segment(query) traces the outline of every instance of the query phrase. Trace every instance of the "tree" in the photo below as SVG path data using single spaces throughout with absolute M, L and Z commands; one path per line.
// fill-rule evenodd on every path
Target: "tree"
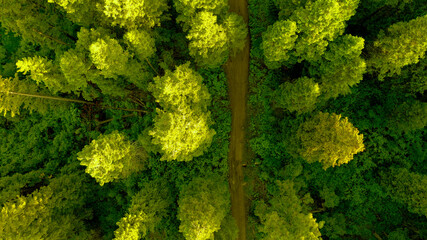
M 98 11 L 97 6 L 101 1 L 97 0 L 48 0 L 49 3 L 54 3 L 58 5 L 64 9 L 67 13 L 67 17 L 72 21 L 80 25 L 89 26 L 92 24 L 96 24 L 100 22 L 104 23 L 107 19 L 102 19 L 103 14 Z
M 82 212 L 84 202 L 82 197 L 87 196 L 88 192 L 83 183 L 81 177 L 75 174 L 70 174 L 70 176 L 64 175 L 52 180 L 50 184 L 39 189 L 27 196 L 20 196 L 4 204 L 0 216 L 0 236 L 4 239 L 15 239 L 19 240 L 32 239 L 38 240 L 45 239 L 87 239 L 92 238 L 90 234 L 85 228 L 83 220 L 87 219 L 89 215 L 84 211 Z M 86 213 L 79 216 L 74 213 L 77 208 L 80 213 Z
M 119 227 L 115 232 L 115 239 L 121 239 L 125 240 L 132 239 L 138 240 L 144 237 L 148 231 L 154 231 L 156 226 L 167 213 L 166 208 L 173 202 L 165 182 L 157 181 L 152 181 L 143 184 L 142 188 L 136 195 L 132 197 L 132 202 L 131 206 L 126 214 L 117 224 Z
M 134 52 L 139 59 L 143 61 L 153 56 L 156 51 L 155 42 L 154 40 L 147 31 L 141 30 L 132 30 L 127 32 L 124 36 L 124 38 L 130 49 Z
M 237 52 L 242 51 L 245 45 L 245 40 L 248 34 L 247 24 L 245 22 L 242 16 L 238 15 L 234 13 L 228 13 L 225 20 L 223 24 L 225 29 L 226 29 L 228 40 L 229 49 L 232 56 L 234 56 Z
M 351 16 L 355 14 L 359 1 L 359 0 L 342 1 L 338 0 L 319 0 L 315 1 L 307 1 L 304 8 L 297 8 L 290 17 L 289 20 L 295 22 L 299 33 L 297 41 L 295 43 L 295 54 L 298 58 L 298 62 L 305 60 L 312 62 L 317 59 L 325 52 L 328 42 L 333 40 L 344 32 L 345 22 L 350 19 Z
M 350 92 L 350 87 L 356 85 L 363 79 L 363 75 L 366 71 L 366 62 L 360 57 L 364 46 L 364 38 L 356 37 L 349 35 L 344 35 L 339 37 L 332 42 L 329 43 L 327 50 L 322 56 L 320 61 L 312 63 L 311 67 L 312 74 L 320 79 L 323 99 L 335 98 L 342 94 L 346 94 Z
M 130 142 L 124 134 L 115 131 L 110 134 L 102 135 L 88 145 L 85 146 L 82 151 L 77 154 L 77 158 L 82 166 L 87 166 L 86 171 L 89 174 L 102 186 L 107 183 L 117 179 L 122 179 L 126 178 L 133 173 L 142 170 L 144 167 L 144 161 L 147 156 L 144 150 L 140 148 L 136 145 Z
M 263 50 L 265 58 L 265 64 L 271 69 L 279 68 L 281 64 L 285 62 L 289 59 L 291 55 L 289 51 L 295 48 L 295 42 L 298 37 L 297 32 L 298 32 L 297 27 L 295 22 L 287 20 L 285 20 L 275 22 L 272 26 L 268 26 L 267 31 L 263 33 L 262 37 L 262 41 L 261 48 Z
M 191 27 L 187 35 L 187 38 L 190 42 L 188 47 L 190 54 L 200 66 L 214 68 L 218 67 L 226 61 L 229 54 L 228 39 L 226 29 L 221 25 L 217 23 L 217 16 L 209 12 L 204 11 L 197 14 L 191 24 Z
M 129 57 L 128 52 L 123 50 L 119 43 L 116 39 L 106 37 L 104 38 L 99 38 L 89 46 L 90 58 L 97 68 L 101 70 L 101 74 L 108 78 L 114 78 L 118 75 L 123 75 L 126 70 L 126 65 L 128 61 Z
M 40 98 L 40 92 L 37 87 L 33 82 L 26 80 L 19 80 L 17 75 L 13 78 L 0 78 L 0 113 L 2 113 L 6 116 L 9 112 L 13 117 L 20 114 L 21 108 L 29 110 L 31 112 L 36 111 L 40 113 L 46 113 L 50 106 L 49 101 L 46 101 L 46 98 Z M 65 104 L 56 104 L 55 108 L 56 107 L 60 107 Z M 41 92 L 42 94 L 45 92 Z
M 213 176 L 213 175 L 205 178 L 197 177 L 193 179 L 187 185 L 182 187 L 179 196 L 178 205 L 179 205 L 177 218 L 181 221 L 179 229 L 183 234 L 186 239 L 197 240 L 201 240 L 212 239 L 215 232 L 219 230 L 222 222 L 230 210 L 230 196 L 227 182 L 219 176 Z
M 236 222 L 230 212 L 222 221 L 220 229 L 214 233 L 214 239 L 219 240 L 235 240 L 238 238 L 238 234 L 239 230 Z
M 408 205 L 409 211 L 415 213 L 422 215 L 427 216 L 427 176 L 419 173 L 411 172 L 404 168 L 392 168 L 390 172 L 383 174 L 382 180 L 381 184 L 385 187 L 391 198 L 398 202 Z
M 295 10 L 302 7 L 306 4 L 307 0 L 273 0 L 274 4 L 280 9 L 279 15 L 279 19 L 285 19 L 289 18 Z
M 119 26 L 127 29 L 146 28 L 152 28 L 156 26 L 159 26 L 162 19 L 163 12 L 168 10 L 167 0 L 144 0 L 140 1 L 128 0 L 105 0 L 102 11 L 110 20 L 112 26 L 120 25 Z
M 348 118 L 341 119 L 341 115 L 332 114 L 319 112 L 311 118 L 300 125 L 295 136 L 296 146 L 296 153 L 309 163 L 320 162 L 325 170 L 330 167 L 339 166 L 348 162 L 353 159 L 353 155 L 364 150 L 363 135 L 359 133 L 358 129 L 353 126 L 348 120 Z
M 156 77 L 153 84 L 149 84 L 149 89 L 163 110 L 157 108 L 157 114 L 154 120 L 154 127 L 148 132 L 152 137 L 152 143 L 158 146 L 158 151 L 163 154 L 161 160 L 168 160 L 189 161 L 196 157 L 201 155 L 210 145 L 215 131 L 208 127 L 211 125 L 210 114 L 207 110 L 210 99 L 210 95 L 207 89 L 202 82 L 202 77 L 196 72 L 189 67 L 189 63 L 177 67 L 174 72 L 167 70 L 163 77 Z
M 174 4 L 176 11 L 181 14 L 177 18 L 177 22 L 182 22 L 184 26 L 183 26 L 185 31 L 188 29 L 188 25 L 196 15 L 198 13 L 204 11 L 210 12 L 215 15 L 219 16 L 227 12 L 228 8 L 228 0 L 174 0 Z
M 318 84 L 311 78 L 306 77 L 302 77 L 297 79 L 294 83 L 286 82 L 280 85 L 278 89 L 274 91 L 273 101 L 276 103 L 277 107 L 286 109 L 292 112 L 296 111 L 298 115 L 300 114 L 312 111 L 315 107 L 316 102 L 317 98 L 320 94 L 320 89 Z
M 386 77 L 392 76 L 395 74 L 400 74 L 401 68 L 407 65 L 417 63 L 424 57 L 427 50 L 427 14 L 407 22 L 399 22 L 390 26 L 387 30 L 387 32 L 380 32 L 377 39 L 374 43 L 373 47 L 370 51 L 371 58 L 368 61 L 368 65 L 372 73 L 373 72 L 378 72 L 378 79 L 382 80 Z
M 392 112 L 389 117 L 390 119 L 387 125 L 391 129 L 395 130 L 399 132 L 403 132 L 408 133 L 412 131 L 424 128 L 427 124 L 427 103 L 418 101 L 408 101 L 401 104 L 395 108 Z
M 258 228 L 260 232 L 264 234 L 262 239 L 268 240 L 285 239 L 321 239 L 321 234 L 319 230 L 323 225 L 323 222 L 317 223 L 311 213 L 304 212 L 302 205 L 302 201 L 300 200 L 294 187 L 294 183 L 290 180 L 283 181 L 276 181 L 277 189 L 270 200 L 268 205 L 262 201 L 258 202 L 255 208 L 255 215 L 259 217 L 261 225 Z
M 54 6 L 46 1 L 16 0 L 0 0 L 0 21 L 3 28 L 18 34 L 24 39 L 33 43 L 47 46 L 51 49 L 59 49 L 69 47 L 73 42 L 72 35 L 73 23 L 64 17 L 63 13 L 54 9 Z

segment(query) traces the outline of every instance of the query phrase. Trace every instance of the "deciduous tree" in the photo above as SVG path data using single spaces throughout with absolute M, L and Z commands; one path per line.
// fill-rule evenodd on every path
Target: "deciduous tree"
M 378 79 L 382 80 L 386 77 L 392 76 L 395 74 L 400 74 L 401 68 L 410 64 L 418 63 L 420 59 L 425 57 L 425 53 L 427 50 L 427 15 L 422 16 L 407 22 L 399 22 L 390 26 L 386 32 L 380 32 L 378 39 L 374 42 L 374 46 L 370 51 L 371 56 L 368 62 L 368 64 L 372 71 L 378 72 Z
M 228 189 L 228 184 L 220 176 L 209 176 L 205 178 L 198 177 L 194 179 L 181 189 L 178 202 L 179 207 L 177 216 L 181 223 L 179 229 L 183 234 L 186 239 L 197 240 L 213 239 L 214 233 L 220 229 L 221 223 L 230 210 L 230 195 Z
M 322 163 L 324 169 L 325 169 L 347 163 L 353 159 L 353 155 L 364 150 L 363 135 L 359 133 L 358 129 L 353 126 L 348 120 L 348 118 L 341 119 L 341 115 L 332 114 L 319 112 L 299 126 L 295 137 L 296 147 L 296 153 L 309 163 L 318 162 Z
M 147 156 L 144 150 L 140 148 L 136 145 L 129 141 L 125 135 L 116 131 L 109 134 L 102 135 L 88 145 L 85 146 L 82 151 L 77 154 L 77 158 L 82 166 L 87 166 L 86 171 L 89 174 L 102 186 L 107 183 L 117 179 L 122 179 L 126 178 L 133 173 L 142 170 L 144 166 L 144 161 Z

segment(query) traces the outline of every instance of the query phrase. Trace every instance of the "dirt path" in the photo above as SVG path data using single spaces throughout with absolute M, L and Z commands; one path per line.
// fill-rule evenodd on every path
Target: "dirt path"
M 247 38 L 246 45 L 244 49 L 234 57 L 229 59 L 225 66 L 225 71 L 228 79 L 229 95 L 232 113 L 232 128 L 230 141 L 229 158 L 229 181 L 231 197 L 231 202 L 232 216 L 236 219 L 239 230 L 239 240 L 246 240 L 246 215 L 245 198 L 243 186 L 244 175 L 242 169 L 242 162 L 245 151 L 244 130 L 246 118 L 246 106 L 248 87 L 249 65 L 249 38 Z M 229 0 L 230 10 L 239 14 L 248 22 L 248 7 L 247 0 Z

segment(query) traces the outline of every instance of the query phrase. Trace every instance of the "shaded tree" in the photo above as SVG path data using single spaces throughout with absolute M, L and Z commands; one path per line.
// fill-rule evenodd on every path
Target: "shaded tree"
M 286 109 L 291 112 L 295 112 L 299 114 L 305 113 L 311 111 L 315 108 L 316 101 L 321 92 L 318 84 L 311 78 L 305 77 L 301 77 L 296 80 L 292 83 L 288 82 L 281 84 L 277 90 L 275 90 L 273 97 L 273 101 L 277 107 Z
M 407 22 L 399 22 L 392 25 L 388 28 L 386 32 L 381 31 L 369 52 L 370 52 L 370 57 L 368 61 L 368 65 L 371 72 L 378 72 L 378 79 L 382 80 L 386 77 L 392 76 L 395 74 L 400 74 L 401 68 L 407 65 L 417 63 L 424 57 L 427 50 L 427 15 L 422 16 Z

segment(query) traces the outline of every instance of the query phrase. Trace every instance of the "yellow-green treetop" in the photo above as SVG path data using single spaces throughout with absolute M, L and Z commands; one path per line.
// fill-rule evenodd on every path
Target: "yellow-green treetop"
M 106 183 L 119 179 L 123 179 L 129 177 L 132 173 L 140 171 L 144 168 L 144 161 L 147 156 L 144 150 L 140 148 L 127 139 L 127 137 L 123 134 L 115 131 L 109 134 L 102 135 L 88 145 L 85 146 L 82 151 L 77 154 L 77 158 L 80 162 L 80 164 L 87 167 L 85 171 L 94 178 L 102 186 Z
M 278 188 L 276 192 L 267 204 L 262 201 L 258 202 L 255 209 L 255 215 L 259 217 L 261 223 L 258 227 L 259 231 L 264 234 L 261 239 L 266 240 L 289 239 L 300 239 L 317 240 L 321 239 L 321 234 L 319 230 L 323 225 L 323 223 L 317 223 L 312 214 L 304 211 L 302 205 L 302 201 L 300 200 L 294 187 L 294 183 L 290 180 L 283 181 L 276 181 L 277 188 Z
M 364 150 L 363 135 L 359 133 L 358 129 L 353 126 L 348 120 L 348 118 L 341 119 L 341 115 L 332 114 L 319 112 L 299 126 L 295 137 L 297 148 L 296 150 L 297 154 L 310 163 L 317 162 L 321 163 L 325 169 L 347 163 L 352 160 L 354 155 Z
M 211 124 L 210 113 L 207 108 L 210 103 L 210 95 L 206 87 L 202 82 L 202 77 L 196 72 L 189 67 L 189 63 L 177 67 L 173 73 L 168 69 L 163 77 L 156 77 L 153 84 L 149 84 L 149 89 L 162 109 L 157 109 L 157 114 L 154 120 L 154 127 L 148 132 L 152 137 L 152 142 L 160 148 L 157 150 L 163 154 L 161 160 L 169 160 L 188 161 L 193 159 L 193 157 L 200 156 L 210 145 L 215 131 L 209 128 Z
M 378 38 L 374 43 L 374 48 L 370 51 L 371 57 L 368 62 L 369 67 L 374 71 L 379 72 L 378 79 L 383 81 L 384 77 L 389 77 L 395 74 L 400 74 L 401 68 L 407 65 L 417 63 L 424 57 L 427 50 L 427 15 L 422 16 L 407 22 L 399 22 L 390 26 L 386 32 L 380 32 Z
M 179 229 L 187 240 L 202 240 L 213 239 L 214 233 L 220 229 L 221 223 L 230 210 L 230 194 L 228 190 L 228 184 L 220 176 L 211 176 L 203 178 L 199 177 L 194 179 L 187 185 L 182 188 L 179 195 L 178 205 L 179 205 L 177 216 L 181 223 Z

